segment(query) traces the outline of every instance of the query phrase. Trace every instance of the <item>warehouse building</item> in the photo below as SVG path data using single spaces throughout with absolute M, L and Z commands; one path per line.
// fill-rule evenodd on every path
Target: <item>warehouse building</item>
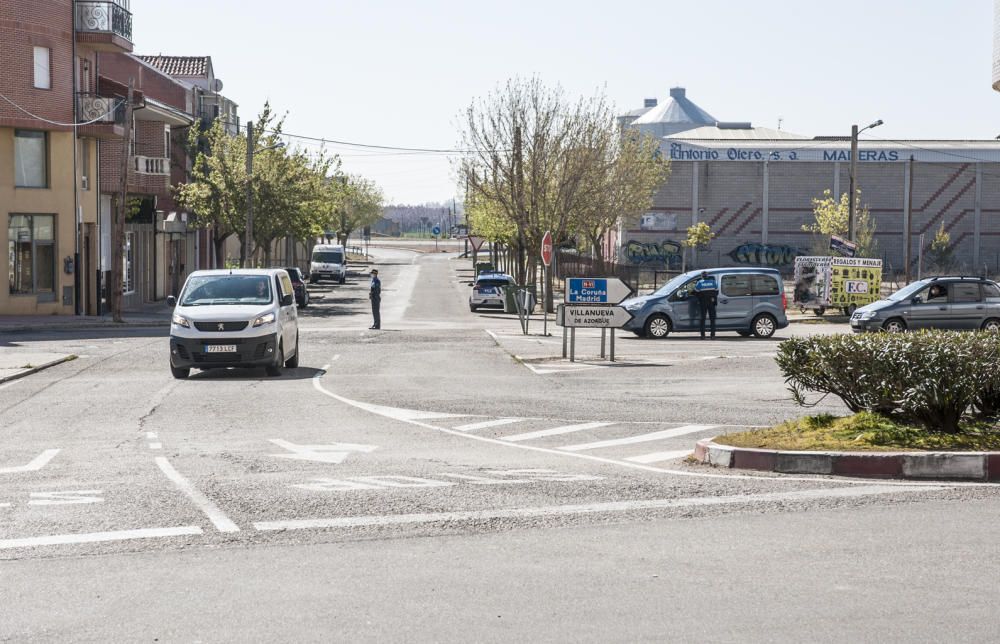
M 693 265 L 761 265 L 790 270 L 796 257 L 824 242 L 802 228 L 814 222 L 812 201 L 828 190 L 835 195 L 849 192 L 850 137 L 809 137 L 741 122 L 708 122 L 708 113 L 688 99 L 683 88 L 673 88 L 669 99 L 620 117 L 621 125 L 660 137 L 662 153 L 671 160 L 671 176 L 656 193 L 652 209 L 636 221 L 624 222 L 608 244 L 620 263 L 678 270 L 681 264 L 681 243 L 690 224 L 705 221 L 716 235 L 710 246 L 693 258 Z M 888 272 L 903 272 L 906 240 L 909 239 L 913 272 L 942 224 L 950 236 L 958 271 L 1000 274 L 1000 141 L 884 140 L 861 139 L 859 145 L 856 182 L 876 228 L 878 251 Z

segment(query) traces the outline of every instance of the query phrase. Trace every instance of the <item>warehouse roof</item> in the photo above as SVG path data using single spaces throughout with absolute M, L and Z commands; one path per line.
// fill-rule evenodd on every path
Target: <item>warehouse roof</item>
M 717 120 L 686 97 L 686 90 L 681 87 L 670 88 L 670 98 L 663 102 L 651 108 L 631 124 L 634 125 L 675 124 L 686 123 L 704 125 L 714 125 Z

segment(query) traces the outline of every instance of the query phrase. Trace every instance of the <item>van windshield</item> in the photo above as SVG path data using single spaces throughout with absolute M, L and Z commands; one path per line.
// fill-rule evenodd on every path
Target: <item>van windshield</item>
M 927 280 L 923 280 L 911 284 L 888 296 L 888 299 L 894 301 L 902 301 L 908 299 L 927 284 Z
M 272 299 L 270 279 L 265 275 L 209 275 L 190 277 L 186 285 L 180 302 L 180 306 L 241 305 L 261 305 L 270 303 Z
M 663 296 L 668 295 L 688 281 L 692 279 L 692 276 L 689 272 L 675 277 L 651 294 L 657 296 Z
M 343 261 L 343 253 L 339 251 L 316 251 L 312 257 L 312 261 L 318 263 L 326 263 L 341 264 Z

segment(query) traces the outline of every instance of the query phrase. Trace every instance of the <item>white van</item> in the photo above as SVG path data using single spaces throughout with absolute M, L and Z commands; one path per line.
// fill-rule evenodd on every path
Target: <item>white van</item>
M 299 362 L 299 339 L 294 289 L 288 274 L 284 269 L 229 269 L 194 271 L 186 280 L 179 297 L 169 296 L 166 303 L 174 307 L 170 331 L 170 369 L 174 378 L 183 379 L 189 376 L 191 368 L 203 369 L 233 367 L 265 367 L 269 376 L 280 376 L 282 367 L 295 368 Z
M 316 283 L 323 279 L 334 279 L 340 284 L 344 284 L 346 280 L 346 272 L 347 260 L 345 247 L 340 245 L 330 245 L 320 244 L 313 248 L 311 259 L 309 277 L 310 283 Z

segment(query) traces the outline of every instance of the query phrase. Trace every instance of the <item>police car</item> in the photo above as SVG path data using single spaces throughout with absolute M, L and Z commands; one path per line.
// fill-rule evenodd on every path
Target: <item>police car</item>
M 472 288 L 469 300 L 470 310 L 474 312 L 479 308 L 503 308 L 504 304 L 503 286 L 515 286 L 515 280 L 509 275 L 502 273 L 481 273 L 477 278 Z

